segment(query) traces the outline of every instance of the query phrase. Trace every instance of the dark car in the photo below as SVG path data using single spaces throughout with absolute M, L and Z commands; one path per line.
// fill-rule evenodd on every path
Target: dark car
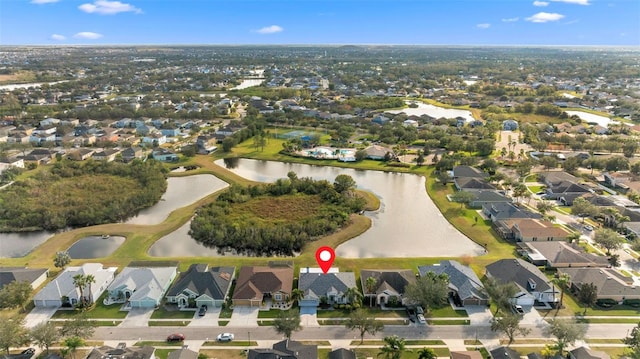
M 171 334 L 167 337 L 167 341 L 170 342 L 180 342 L 185 340 L 185 338 L 184 334 L 178 333 L 173 333 L 175 334 Z
M 198 313 L 199 316 L 204 316 L 207 311 L 207 307 L 208 306 L 204 305 L 200 307 Z
M 29 348 L 24 350 L 20 353 L 23 355 L 27 355 L 32 356 L 35 354 L 35 349 L 33 348 Z

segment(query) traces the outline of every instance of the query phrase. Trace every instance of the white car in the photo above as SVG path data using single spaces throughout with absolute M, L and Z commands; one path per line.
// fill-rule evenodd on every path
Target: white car
M 417 316 L 417 320 L 419 324 L 426 324 L 426 320 L 423 314 L 418 314 Z
M 234 338 L 234 334 L 230 333 L 220 333 L 216 338 L 217 341 L 220 342 L 229 342 L 233 340 Z

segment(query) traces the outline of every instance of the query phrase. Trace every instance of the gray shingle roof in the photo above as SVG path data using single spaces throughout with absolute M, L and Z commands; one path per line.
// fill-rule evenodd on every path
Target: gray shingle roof
M 363 269 L 361 272 L 361 278 L 364 294 L 373 294 L 368 292 L 365 284 L 367 278 L 372 277 L 376 278 L 378 286 L 374 292 L 379 294 L 386 290 L 390 289 L 402 295 L 407 284 L 415 283 L 416 279 L 413 271 L 409 270 L 367 270 Z
M 461 299 L 472 298 L 488 299 L 488 297 L 484 291 L 484 287 L 480 280 L 472 269 L 456 261 L 448 260 L 442 260 L 439 265 L 419 266 L 418 270 L 421 276 L 425 275 L 429 272 L 433 272 L 437 274 L 446 273 L 449 277 L 449 287 L 457 292 Z
M 167 293 L 167 296 L 175 296 L 181 293 L 187 289 L 192 292 L 201 295 L 205 294 L 215 300 L 223 300 L 227 293 L 236 267 L 217 267 L 207 268 L 207 264 L 192 264 L 186 272 L 182 273 L 180 277 Z
M 521 259 L 517 258 L 515 259 L 502 259 L 488 265 L 486 268 L 487 273 L 492 277 L 503 283 L 512 282 L 526 292 L 530 292 L 534 291 L 539 292 L 544 292 L 552 288 L 546 276 L 534 265 Z M 535 283 L 535 290 L 532 289 L 529 283 L 530 280 Z
M 318 298 L 328 293 L 331 288 L 335 288 L 337 292 L 342 293 L 346 292 L 347 289 L 356 287 L 355 273 L 351 272 L 340 272 L 338 273 L 329 273 L 325 274 L 321 273 L 301 273 L 299 277 L 298 288 L 304 292 L 304 296 L 316 297 Z
M 30 283 L 30 284 L 49 270 L 42 268 L 11 267 L 6 267 L 4 268 L 0 268 L 0 289 L 5 285 L 11 282 L 16 281 L 20 282 L 24 281 Z

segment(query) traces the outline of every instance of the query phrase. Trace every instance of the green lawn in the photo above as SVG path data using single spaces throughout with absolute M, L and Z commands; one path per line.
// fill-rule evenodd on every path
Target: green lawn
M 427 323 L 430 325 L 470 325 L 470 321 L 467 319 L 463 319 L 443 320 L 431 320 L 427 319 Z
M 258 318 L 263 319 L 276 318 L 284 311 L 277 309 L 271 309 L 267 311 L 263 310 L 258 311 Z M 289 310 L 287 310 L 283 312 L 289 312 Z
M 193 319 L 195 312 L 194 310 L 185 311 L 177 310 L 166 310 L 163 306 L 159 306 L 161 307 L 157 309 L 152 313 L 151 319 Z
M 173 349 L 157 349 L 156 348 L 155 353 L 156 358 L 161 359 L 167 359 L 169 353 L 173 352 L 175 350 Z
M 529 186 L 528 187 L 529 191 L 530 191 L 535 194 L 543 190 L 543 188 L 546 188 L 542 185 L 531 185 Z
M 446 345 L 444 341 L 440 340 L 405 340 L 405 345 L 423 345 L 427 346 L 442 345 Z M 364 340 L 363 345 L 369 346 L 374 345 L 378 345 L 382 346 L 385 342 L 381 340 Z M 360 340 L 355 340 L 350 343 L 350 345 L 360 345 Z
M 220 320 L 219 322 L 218 320 L 218 325 L 220 326 L 224 326 L 228 325 L 229 321 L 224 320 Z
M 148 326 L 152 327 L 153 326 L 187 326 L 190 322 L 191 321 L 182 320 L 184 321 L 174 320 L 169 321 L 165 320 L 161 321 L 155 320 L 151 320 L 149 321 L 148 322 Z
M 378 348 L 354 348 L 357 358 L 379 358 L 378 354 L 381 350 Z M 402 354 L 402 359 L 418 359 L 418 353 L 421 348 L 410 348 Z M 438 357 L 450 357 L 450 352 L 448 348 L 437 348 L 432 348 L 435 353 Z
M 407 312 L 403 309 L 399 310 L 384 310 L 373 308 L 363 307 L 362 310 L 366 312 L 368 316 L 371 316 L 377 318 L 408 318 Z M 337 310 L 318 310 L 317 318 L 348 318 L 351 312 L 347 310 Z
M 110 306 L 106 306 L 101 302 L 105 296 L 104 294 L 95 304 L 93 308 L 85 312 L 87 317 L 91 319 L 123 319 L 127 316 L 128 312 L 124 311 L 120 311 L 121 304 L 114 304 Z M 53 316 L 52 318 L 69 318 L 74 317 L 81 312 L 78 310 L 58 310 Z
M 428 317 L 433 318 L 437 318 L 458 317 L 468 317 L 467 311 L 463 310 L 456 310 L 449 305 L 441 308 L 434 309 L 430 309 Z
M 235 341 L 228 342 L 206 341 L 202 345 L 204 346 L 252 346 L 256 346 L 259 344 L 255 341 L 250 342 L 246 340 L 241 340 Z

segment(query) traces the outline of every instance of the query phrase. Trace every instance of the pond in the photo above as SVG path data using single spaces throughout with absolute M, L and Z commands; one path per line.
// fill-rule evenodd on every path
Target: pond
M 570 116 L 576 115 L 583 121 L 589 123 L 595 123 L 601 126 L 606 127 L 610 124 L 619 124 L 619 122 L 610 120 L 610 118 L 599 115 L 594 114 L 580 111 L 564 111 Z
M 35 232 L 7 233 L 0 233 L 0 257 L 5 258 L 13 258 L 24 257 L 36 247 L 41 244 L 54 235 L 53 233 L 42 231 Z
M 332 182 L 340 174 L 350 175 L 356 182 L 359 188 L 371 191 L 381 199 L 381 208 L 377 211 L 365 214 L 372 219 L 372 227 L 361 235 L 337 247 L 336 255 L 349 258 L 396 257 L 454 257 L 466 255 L 481 255 L 485 250 L 458 231 L 446 220 L 426 193 L 424 177 L 412 174 L 348 169 L 326 166 L 319 166 L 244 159 L 235 159 L 232 163 L 230 170 L 241 176 L 254 181 L 271 182 L 284 177 L 290 171 L 296 172 L 299 177 L 311 177 L 315 179 L 324 179 Z M 225 166 L 224 160 L 217 160 L 216 165 Z
M 82 238 L 73 244 L 68 250 L 69 256 L 73 259 L 88 259 L 105 257 L 110 255 L 125 241 L 125 237 L 119 236 L 99 235 L 97 236 L 91 236 Z
M 157 204 L 141 211 L 135 216 L 126 221 L 127 224 L 154 225 L 161 223 L 167 218 L 172 211 L 192 204 L 203 198 L 224 188 L 229 187 L 227 183 L 212 175 L 206 174 L 180 177 L 169 177 L 167 189 Z

